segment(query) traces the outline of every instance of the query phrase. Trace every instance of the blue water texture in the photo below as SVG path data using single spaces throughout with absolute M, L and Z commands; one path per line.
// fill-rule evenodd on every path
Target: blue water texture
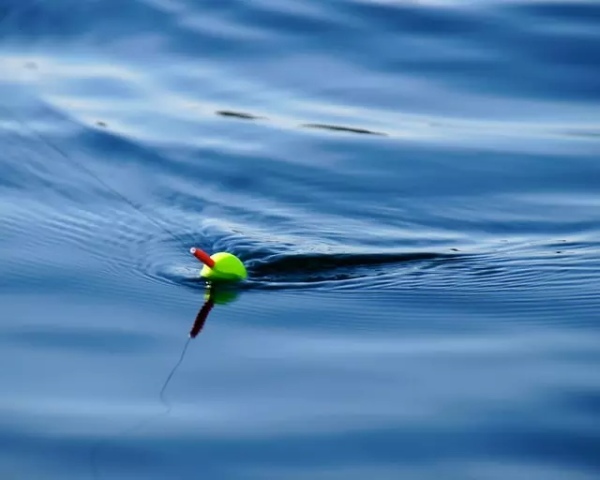
M 600 1 L 571 0 L 0 0 L 0 478 L 8 480 L 131 480 L 136 479 L 283 480 L 596 480 L 600 473 Z M 233 287 L 208 285 L 199 277 L 200 263 L 189 253 L 191 247 L 237 254 L 248 267 L 249 279 Z

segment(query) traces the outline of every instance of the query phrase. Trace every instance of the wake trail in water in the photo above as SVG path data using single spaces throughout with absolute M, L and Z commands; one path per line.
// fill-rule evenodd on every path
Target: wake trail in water
M 383 283 L 394 284 L 394 279 L 410 269 L 418 267 L 429 268 L 440 262 L 454 261 L 464 257 L 465 254 L 426 252 L 380 253 L 340 253 L 334 254 L 318 253 L 296 254 L 273 254 L 258 258 L 244 258 L 243 252 L 238 252 L 248 268 L 249 279 L 235 286 L 241 290 L 328 288 L 340 287 L 361 288 Z M 199 271 L 189 268 L 180 268 L 170 272 L 166 270 L 160 273 L 154 268 L 154 274 L 167 281 L 184 285 L 196 289 L 205 288 L 206 282 L 199 276 Z
M 429 263 L 454 259 L 458 255 L 430 252 L 405 252 L 403 253 L 344 253 L 332 254 L 318 253 L 287 255 L 275 255 L 258 260 L 252 260 L 247 262 L 251 285 L 255 287 L 281 288 L 313 285 L 320 282 L 329 283 L 342 283 L 350 280 L 358 286 L 362 284 L 367 285 L 374 280 L 383 276 L 394 276 L 400 274 L 405 266 L 422 263 Z
M 300 273 L 329 272 L 334 270 L 358 267 L 374 267 L 421 260 L 432 260 L 451 257 L 451 255 L 429 252 L 415 252 L 413 253 L 382 253 L 354 254 L 350 253 L 332 254 L 318 253 L 290 255 L 276 255 L 260 260 L 248 262 L 249 270 L 259 277 L 264 276 Z

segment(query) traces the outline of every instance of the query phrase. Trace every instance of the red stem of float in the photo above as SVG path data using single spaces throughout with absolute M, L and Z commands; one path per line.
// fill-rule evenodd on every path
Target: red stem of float
M 208 266 L 210 268 L 214 268 L 215 264 L 215 262 L 207 253 L 200 249 L 193 247 L 190 249 L 190 253 L 194 256 L 201 262 Z

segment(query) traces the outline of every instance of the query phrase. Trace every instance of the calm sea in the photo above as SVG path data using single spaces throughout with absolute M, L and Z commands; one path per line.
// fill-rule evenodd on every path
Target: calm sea
M 277 480 L 595 480 L 600 474 L 600 23 L 600 1 L 501 0 L 0 0 L 0 479 L 5 480 Z M 190 247 L 235 253 L 247 263 L 250 278 L 236 289 L 209 290 L 198 278 L 200 264 L 188 253 Z

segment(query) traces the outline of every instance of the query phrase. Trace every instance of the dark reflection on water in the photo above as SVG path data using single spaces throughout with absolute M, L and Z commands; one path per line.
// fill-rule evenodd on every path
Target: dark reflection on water
M 216 305 L 225 305 L 234 301 L 237 299 L 240 293 L 239 289 L 235 288 L 234 286 L 214 284 L 207 286 L 205 298 L 204 302 L 197 314 L 192 327 L 189 333 L 190 338 L 196 338 L 201 331 L 202 331 L 210 313 L 215 306 Z
M 336 125 L 318 124 L 306 124 L 302 127 L 333 131 L 350 133 L 385 136 L 386 134 L 383 133 L 361 128 L 341 126 Z
M 3 393 L 0 397 L 0 477 L 53 480 L 167 478 L 335 480 L 408 478 L 584 480 L 597 478 L 599 363 L 600 175 L 598 3 L 585 1 L 385 2 L 338 0 L 196 2 L 191 0 L 0 1 L 0 356 Z M 249 279 L 234 288 L 205 284 L 189 247 L 236 253 L 248 265 Z
M 221 110 L 214 112 L 218 115 L 226 117 L 230 117 L 239 119 L 248 120 L 255 120 L 263 118 L 252 114 L 242 112 L 238 112 L 225 110 Z
M 306 123 L 299 126 L 303 128 L 326 130 L 336 132 L 373 135 L 386 136 L 385 133 L 369 130 L 364 128 L 352 127 L 337 125 L 314 123 Z M 219 110 L 214 113 L 220 116 L 244 120 L 258 120 L 265 118 L 248 113 L 225 110 Z

